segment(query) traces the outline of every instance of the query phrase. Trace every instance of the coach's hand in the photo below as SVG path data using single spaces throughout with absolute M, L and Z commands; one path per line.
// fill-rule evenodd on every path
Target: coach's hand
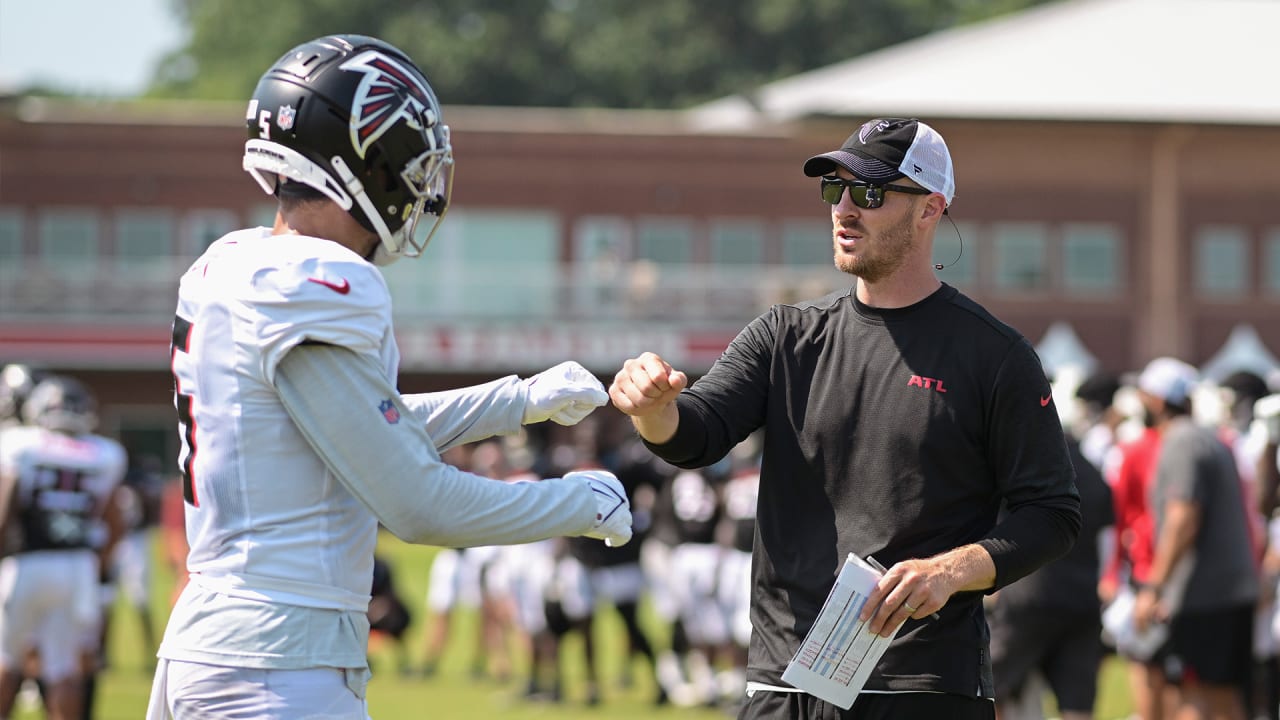
M 674 370 L 670 364 L 654 353 L 648 352 L 626 361 L 609 388 L 609 396 L 614 406 L 623 413 L 631 416 L 642 437 L 654 443 L 663 443 L 673 435 L 678 424 L 678 413 L 673 401 L 688 384 L 686 373 Z
M 565 479 L 577 477 L 584 479 L 594 494 L 597 502 L 597 515 L 591 530 L 583 534 L 588 537 L 604 540 L 608 547 L 619 547 L 627 543 L 632 537 L 632 518 L 629 501 L 625 491 L 619 480 L 611 473 L 601 470 L 571 471 L 565 475 Z
M 860 618 L 868 623 L 868 629 L 873 633 L 888 637 L 908 619 L 924 619 L 940 610 L 955 592 L 985 590 L 993 587 L 995 579 L 995 566 L 988 552 L 978 544 L 968 544 L 929 558 L 904 560 L 891 566 L 880 579 L 864 605 Z
M 603 384 L 592 374 L 577 362 L 566 361 L 524 380 L 528 393 L 522 420 L 523 425 L 551 420 L 561 425 L 570 426 L 580 422 L 596 408 L 604 405 L 609 400 Z

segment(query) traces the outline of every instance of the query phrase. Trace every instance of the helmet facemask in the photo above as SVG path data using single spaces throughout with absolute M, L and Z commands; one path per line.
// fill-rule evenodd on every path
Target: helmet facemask
M 380 240 L 372 260 L 381 266 L 401 257 L 420 257 L 438 228 L 450 201 L 454 164 L 448 129 L 441 121 L 439 105 L 425 78 L 404 54 L 379 40 L 357 36 L 330 36 L 293 49 L 262 77 L 246 118 L 251 139 L 246 142 L 244 165 L 266 193 L 274 193 L 277 177 L 311 186 L 339 205 Z M 433 215 L 429 225 L 420 222 L 425 214 Z
M 409 160 L 398 172 L 375 159 L 369 164 L 378 168 L 362 181 L 354 176 L 340 156 L 331 159 L 335 170 L 348 188 L 353 188 L 353 200 L 360 212 L 348 210 L 363 226 L 377 234 L 381 241 L 374 257 L 375 264 L 386 265 L 402 257 L 415 258 L 422 254 L 444 218 L 450 199 L 454 165 L 448 127 L 440 125 L 436 134 L 430 128 L 422 131 L 434 147 Z M 379 211 L 373 198 L 380 180 L 387 186 L 383 199 L 395 194 L 405 199 L 400 206 L 389 202 L 384 213 Z M 424 215 L 432 215 L 430 224 L 419 230 L 419 223 Z M 371 148 L 369 155 L 373 156 L 378 148 Z M 392 229 L 397 218 L 401 224 Z

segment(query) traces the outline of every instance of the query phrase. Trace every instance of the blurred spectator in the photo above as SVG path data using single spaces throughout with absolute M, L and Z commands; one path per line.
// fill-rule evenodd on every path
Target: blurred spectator
M 1076 389 L 1075 396 L 1081 410 L 1077 426 L 1068 428 L 1078 440 L 1080 453 L 1095 467 L 1102 470 L 1107 455 L 1117 444 L 1116 428 L 1124 418 L 1114 407 L 1114 398 L 1120 387 L 1119 379 L 1110 373 L 1096 373 L 1084 379 Z
M 1125 609 L 1125 616 L 1119 623 L 1126 628 L 1132 628 L 1133 593 L 1148 580 L 1154 548 L 1154 522 L 1149 506 L 1162 435 L 1151 425 L 1155 419 L 1143 413 L 1143 429 L 1132 439 L 1119 441 L 1104 462 L 1104 476 L 1111 488 L 1114 507 L 1114 542 L 1098 586 L 1098 594 L 1103 604 L 1113 611 Z M 1159 658 L 1154 655 L 1160 643 L 1152 647 L 1132 632 L 1115 631 L 1113 635 L 1117 652 L 1126 662 L 1129 688 L 1136 714 L 1140 718 L 1158 720 L 1165 716 L 1165 696 L 1170 692 Z
M 1275 517 L 1280 506 L 1280 393 L 1275 393 L 1258 400 L 1254 406 L 1254 415 L 1263 439 L 1263 448 L 1259 451 L 1256 467 L 1257 506 L 1260 513 L 1269 518 Z
M 1252 631 L 1258 586 L 1245 501 L 1233 455 L 1212 430 L 1197 425 L 1191 417 L 1191 392 L 1198 379 L 1196 369 L 1173 358 L 1157 358 L 1147 365 L 1137 383 L 1162 441 L 1150 503 L 1155 521 L 1155 550 L 1149 575 L 1135 599 L 1135 618 L 1139 628 L 1167 617 L 1171 626 L 1165 666 L 1167 677 L 1179 687 L 1178 718 L 1245 718 L 1244 692 L 1248 685 L 1252 661 Z
M 1092 715 L 1103 648 L 1101 642 L 1101 604 L 1095 591 L 1100 573 L 1099 538 L 1114 521 L 1111 491 L 1097 468 L 1082 454 L 1079 441 L 1067 436 L 1068 449 L 1076 472 L 1076 483 L 1081 499 L 1082 528 L 1072 551 L 997 592 L 990 617 L 992 662 L 997 701 L 997 716 L 1003 720 L 1024 720 L 1010 710 L 1022 697 L 1027 678 L 1035 671 L 1043 675 L 1056 699 L 1063 720 L 1088 720 Z
M 1280 516 L 1277 512 L 1277 489 L 1280 485 L 1280 394 L 1271 394 L 1256 400 L 1252 407 L 1253 423 L 1249 437 L 1256 440 L 1256 455 L 1253 459 L 1256 510 L 1267 522 L 1267 543 L 1261 566 L 1260 601 L 1260 618 L 1266 638 L 1271 644 L 1272 653 L 1256 671 L 1261 679 L 1254 691 L 1252 705 L 1256 717 L 1276 720 L 1280 715 L 1280 665 L 1276 655 L 1280 650 L 1280 605 L 1277 601 L 1277 586 L 1280 581 Z
M 1222 406 L 1219 437 L 1232 449 L 1249 510 L 1250 527 L 1260 572 L 1268 544 L 1268 517 L 1257 507 L 1258 487 L 1258 461 L 1264 450 L 1266 439 L 1265 428 L 1253 420 L 1255 403 L 1269 393 L 1266 381 L 1256 373 L 1243 370 L 1230 373 L 1217 385 Z M 1280 648 L 1271 632 L 1272 618 L 1276 612 L 1274 587 L 1260 582 L 1259 597 L 1254 619 L 1253 664 L 1249 695 L 1246 699 L 1248 716 L 1254 720 L 1280 720 L 1280 662 L 1276 659 Z

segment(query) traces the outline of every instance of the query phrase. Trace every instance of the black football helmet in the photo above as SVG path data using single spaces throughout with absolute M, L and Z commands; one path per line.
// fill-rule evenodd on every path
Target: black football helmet
M 92 393 L 79 381 L 69 376 L 51 375 L 37 383 L 23 405 L 23 416 L 29 424 L 60 432 L 76 435 L 92 432 L 97 426 L 96 401 Z
M 261 78 L 245 113 L 248 132 L 243 165 L 269 195 L 274 193 L 278 176 L 308 185 L 337 203 L 382 240 L 374 259 L 382 265 L 400 256 L 415 257 L 422 253 L 447 211 L 452 183 L 453 159 L 448 127 L 443 123 L 438 100 L 423 74 L 402 51 L 376 38 L 356 35 L 332 35 L 300 45 L 283 56 Z M 417 224 L 424 213 L 432 216 L 430 226 L 419 231 Z

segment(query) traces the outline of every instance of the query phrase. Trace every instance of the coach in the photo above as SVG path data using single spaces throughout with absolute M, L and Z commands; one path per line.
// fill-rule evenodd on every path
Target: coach
M 981 594 L 1009 584 L 1069 550 L 1080 528 L 1079 500 L 1064 436 L 1040 362 L 1024 337 L 937 277 L 931 256 L 934 234 L 954 195 L 952 160 L 942 137 L 928 125 L 912 119 L 877 119 L 862 125 L 840 149 L 807 159 L 803 172 L 820 180 L 820 195 L 831 208 L 835 265 L 857 279 L 853 288 L 803 303 L 775 305 L 741 332 L 705 377 L 686 390 L 687 376 L 650 352 L 627 361 L 615 377 L 609 394 L 657 455 L 683 468 L 712 464 L 757 428 L 764 428 L 764 449 L 753 560 L 752 634 L 744 718 L 992 718 L 994 692 Z M 850 710 L 842 710 L 784 684 L 780 675 L 818 614 L 846 554 L 873 555 L 889 568 L 862 612 L 872 631 L 886 636 L 903 626 Z M 1002 502 L 1009 514 L 996 524 Z

